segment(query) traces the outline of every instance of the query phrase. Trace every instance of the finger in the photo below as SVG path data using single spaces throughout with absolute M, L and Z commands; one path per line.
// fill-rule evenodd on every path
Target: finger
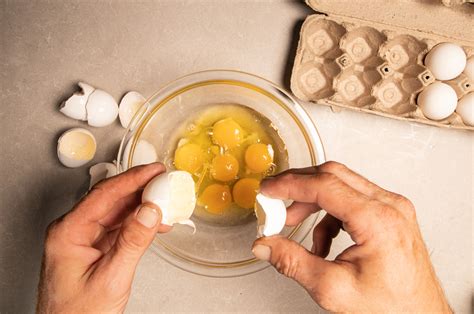
M 257 258 L 261 260 L 267 261 L 274 266 L 277 271 L 288 277 L 293 279 L 303 286 L 312 296 L 321 292 L 326 284 L 327 278 L 333 277 L 333 273 L 338 271 L 341 266 L 333 262 L 327 261 L 320 257 L 312 254 L 303 247 L 297 243 L 284 237 L 278 236 L 259 238 L 254 244 L 252 251 Z
M 160 208 L 151 204 L 142 204 L 139 208 L 130 215 L 123 224 L 118 234 L 115 242 L 103 259 L 103 262 L 98 267 L 96 272 L 104 272 L 106 276 L 114 276 L 114 280 L 117 284 L 126 286 L 131 284 L 135 271 L 137 265 L 140 259 L 153 240 L 159 229 L 162 218 Z
M 378 200 L 394 207 L 398 209 L 402 206 L 406 205 L 405 202 L 400 202 L 400 196 L 395 193 L 385 190 L 349 168 L 343 164 L 333 161 L 329 161 L 318 166 L 314 166 L 296 169 L 290 169 L 281 173 L 283 174 L 287 173 L 302 174 L 314 174 L 318 172 L 326 172 L 331 173 L 339 177 L 344 182 L 358 191 L 370 197 Z
M 321 209 L 316 205 L 312 203 L 297 202 L 293 202 L 287 209 L 287 214 L 286 225 L 289 226 L 295 226 L 297 225 L 309 216 L 314 213 Z
M 326 214 L 322 220 L 318 224 L 315 228 L 313 232 L 313 246 L 312 250 L 314 254 L 323 258 L 327 257 L 329 253 L 332 241 L 338 234 L 342 227 L 342 223 L 331 215 Z
M 330 214 L 343 222 L 346 230 L 357 244 L 360 244 L 366 240 L 376 226 L 373 220 L 376 215 L 375 210 L 383 207 L 380 202 L 372 199 L 349 186 L 333 174 L 321 172 L 310 176 L 290 173 L 267 180 L 263 180 L 260 187 L 261 192 L 273 198 L 286 199 L 308 203 L 313 203 L 324 209 Z
M 90 222 L 96 222 L 105 217 L 113 208 L 117 201 L 143 188 L 155 176 L 165 171 L 165 167 L 160 163 L 155 163 L 147 165 L 134 167 L 123 173 L 105 180 L 95 185 L 85 198 L 74 208 L 71 214 L 77 220 L 85 223 Z

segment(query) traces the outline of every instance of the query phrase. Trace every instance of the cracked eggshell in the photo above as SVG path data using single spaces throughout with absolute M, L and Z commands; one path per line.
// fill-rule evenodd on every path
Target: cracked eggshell
M 57 151 L 58 158 L 63 165 L 70 168 L 74 168 L 82 166 L 92 160 L 96 151 L 96 141 L 92 133 L 85 129 L 81 128 L 73 128 L 63 133 L 58 140 Z
M 140 139 L 137 143 L 135 147 L 134 154 L 132 162 L 132 167 L 140 165 L 149 164 L 157 161 L 158 157 L 154 146 L 146 140 Z M 128 170 L 128 160 L 129 160 L 133 137 L 128 141 L 124 151 L 121 166 L 123 171 Z
M 456 112 L 460 115 L 462 119 L 465 124 L 470 126 L 474 126 L 474 92 L 471 92 L 466 95 L 460 99 L 457 105 Z
M 417 103 L 426 118 L 433 120 L 440 120 L 444 119 L 448 117 L 455 111 L 457 103 L 457 95 L 453 88 L 445 83 L 440 82 L 436 82 L 426 87 L 418 96 Z
M 89 169 L 90 179 L 90 184 L 89 189 L 90 189 L 97 183 L 102 180 L 116 175 L 117 173 L 117 168 L 116 164 L 112 163 L 107 163 L 103 162 L 105 163 L 99 163 L 94 165 Z
M 460 46 L 452 43 L 440 43 L 431 49 L 426 56 L 424 63 L 427 67 L 438 80 L 450 80 L 455 78 L 461 74 L 465 68 L 466 64 L 466 54 Z
M 257 217 L 257 237 L 277 235 L 282 231 L 285 225 L 287 213 L 285 204 L 282 200 L 278 199 L 270 198 L 260 193 L 258 193 L 256 197 L 255 209 L 255 213 Z
M 106 126 L 114 122 L 118 115 L 118 106 L 116 102 L 112 96 L 106 92 L 99 89 L 95 89 L 90 95 L 86 105 L 87 116 L 87 120 L 89 125 L 95 127 L 101 127 Z
M 119 117 L 122 127 L 128 128 L 131 121 L 134 116 L 141 106 L 145 103 L 146 99 L 139 93 L 135 91 L 130 91 L 124 96 L 120 102 L 119 107 Z
M 79 120 L 86 121 L 87 117 L 86 105 L 89 97 L 93 92 L 95 88 L 83 82 L 79 82 L 78 85 L 81 89 L 72 95 L 65 101 L 61 105 L 59 110 L 65 115 L 71 118 Z
M 185 171 L 171 171 L 159 175 L 150 181 L 145 188 L 142 195 L 142 203 L 152 203 L 160 207 L 162 214 L 162 223 L 171 226 L 176 223 L 192 226 L 195 230 L 195 225 L 190 219 L 194 211 L 196 204 L 195 184 L 191 174 Z

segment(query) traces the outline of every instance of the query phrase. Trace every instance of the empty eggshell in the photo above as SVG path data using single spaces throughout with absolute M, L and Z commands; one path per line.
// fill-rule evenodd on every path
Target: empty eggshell
M 123 97 L 119 105 L 119 117 L 122 127 L 128 128 L 131 121 L 134 116 L 140 107 L 145 103 L 146 99 L 139 93 L 134 91 L 130 91 Z
M 459 101 L 457 105 L 456 111 L 461 117 L 464 123 L 470 126 L 474 126 L 474 92 L 471 92 L 466 95 L 462 98 Z
M 426 87 L 419 95 L 418 94 L 417 103 L 420 108 L 425 116 L 429 119 L 434 120 L 440 120 L 444 119 L 448 117 L 455 111 L 457 103 L 457 97 L 456 93 L 452 87 L 444 83 L 440 82 L 436 82 Z
M 118 115 L 118 106 L 116 102 L 112 96 L 106 92 L 97 88 L 89 97 L 86 105 L 87 117 L 88 125 L 96 127 L 101 127 L 106 126 L 114 122 Z
M 65 166 L 71 168 L 80 167 L 93 159 L 96 151 L 96 141 L 92 133 L 85 129 L 79 128 L 73 128 L 63 133 L 58 140 L 57 153 L 60 162 Z
M 76 92 L 60 105 L 60 112 L 71 118 L 79 120 L 86 121 L 87 119 L 86 105 L 89 97 L 95 89 L 95 88 L 83 82 L 79 82 L 78 85 L 80 87 L 80 91 Z
M 105 163 L 100 163 L 96 164 L 89 169 L 90 179 L 90 184 L 89 189 L 91 188 L 97 183 L 102 180 L 116 175 L 117 173 L 117 166 L 113 163 L 107 163 L 103 162 Z
M 278 234 L 282 231 L 285 225 L 286 219 L 286 207 L 283 201 L 279 199 L 270 198 L 260 193 L 258 193 L 256 197 L 255 209 L 255 213 L 257 217 L 257 237 L 270 236 Z
M 468 59 L 466 63 L 466 68 L 465 66 L 464 72 L 471 82 L 471 84 L 474 84 L 474 57 L 472 57 Z
M 152 203 L 158 206 L 162 213 L 162 223 L 171 226 L 176 223 L 192 226 L 195 230 L 195 224 L 189 219 L 192 215 L 196 204 L 195 184 L 191 174 L 185 171 L 171 171 L 159 175 L 150 181 L 145 188 L 142 195 L 142 203 Z
M 466 55 L 463 49 L 459 46 L 455 44 L 451 43 L 441 43 L 432 48 L 427 54 L 424 62 L 427 67 L 433 74 L 436 79 L 441 80 L 449 80 L 453 79 L 463 72 L 465 68 L 466 64 Z
M 157 154 L 155 149 L 153 145 L 146 140 L 140 139 L 137 143 L 135 147 L 134 154 L 132 162 L 132 167 L 140 165 L 149 164 L 157 161 Z M 128 170 L 128 164 L 132 143 L 132 137 L 128 142 L 124 150 L 123 157 L 121 165 L 123 171 Z

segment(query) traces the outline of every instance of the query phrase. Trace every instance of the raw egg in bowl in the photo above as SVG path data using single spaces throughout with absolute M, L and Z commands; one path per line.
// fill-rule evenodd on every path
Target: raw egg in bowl
M 325 161 L 323 145 L 315 126 L 304 109 L 290 94 L 271 82 L 257 76 L 243 72 L 226 70 L 212 70 L 190 74 L 168 84 L 148 99 L 135 115 L 122 141 L 118 156 L 118 164 L 121 171 L 138 164 L 156 160 L 164 163 L 169 171 L 185 171 L 191 174 L 195 184 L 196 204 L 191 220 L 195 226 L 195 230 L 186 225 L 175 224 L 171 232 L 157 235 L 152 246 L 153 251 L 170 263 L 185 270 L 202 275 L 217 277 L 230 277 L 244 275 L 264 269 L 269 264 L 255 259 L 251 251 L 252 245 L 257 235 L 257 219 L 254 212 L 254 205 L 260 181 L 267 176 L 276 174 L 289 168 L 297 168 L 320 164 Z M 285 227 L 280 234 L 301 243 L 312 229 L 317 219 L 316 213 L 296 227 Z

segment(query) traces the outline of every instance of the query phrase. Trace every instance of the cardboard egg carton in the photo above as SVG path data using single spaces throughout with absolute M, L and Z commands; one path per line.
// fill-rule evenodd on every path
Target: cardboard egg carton
M 334 14 L 315 14 L 306 18 L 301 29 L 299 42 L 291 79 L 291 89 L 298 98 L 326 105 L 347 108 L 393 118 L 414 121 L 438 126 L 474 130 L 474 127 L 466 126 L 456 113 L 441 121 L 435 121 L 425 118 L 416 104 L 417 95 L 427 86 L 436 80 L 423 63 L 426 53 L 437 44 L 443 42 L 452 42 L 462 46 L 468 58 L 474 56 L 474 45 L 472 41 L 445 36 L 424 31 L 368 20 Z M 466 75 L 463 74 L 447 83 L 453 87 L 459 98 L 474 90 L 474 82 L 470 82 Z M 308 0 L 308 4 L 314 9 L 318 9 L 322 6 L 331 9 L 331 1 Z M 450 10 L 455 17 L 456 12 L 439 4 L 442 8 Z M 370 0 L 365 8 L 370 12 Z M 455 31 L 462 33 L 462 29 L 454 27 Z M 362 15 L 363 8 L 358 8 Z M 350 6 L 350 2 L 345 3 Z

